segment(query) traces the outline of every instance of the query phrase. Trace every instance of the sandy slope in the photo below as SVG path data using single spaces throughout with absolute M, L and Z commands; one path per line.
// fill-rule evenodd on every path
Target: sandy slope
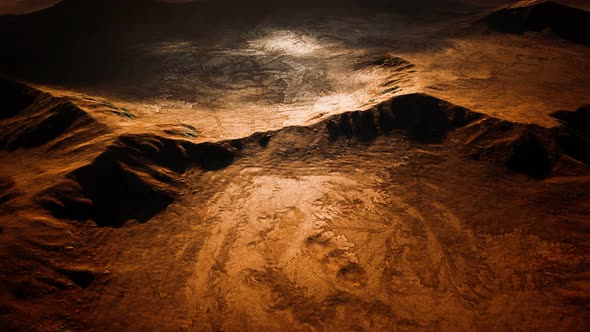
M 67 130 L 35 148 L 20 147 L 6 158 L 12 165 L 1 168 L 8 198 L 2 205 L 3 268 L 2 317 L 7 326 L 48 330 L 59 328 L 124 330 L 363 329 L 506 329 L 513 327 L 582 330 L 588 323 L 585 317 L 588 196 L 590 184 L 583 134 L 576 129 L 551 129 L 496 120 L 424 95 L 397 97 L 366 111 L 346 113 L 306 127 L 291 127 L 232 141 L 198 144 L 189 138 L 128 133 L 91 137 L 85 129 L 77 132 L 87 142 L 112 136 L 110 143 L 89 150 L 102 152 L 89 163 L 88 156 L 80 156 L 81 163 L 47 158 L 69 136 Z M 92 117 L 83 127 L 94 128 L 119 117 L 75 104 L 75 118 Z M 24 110 L 2 121 L 35 120 L 39 101 L 53 97 L 41 94 Z M 29 179 L 28 166 L 19 171 L 15 164 L 37 161 L 37 177 Z M 573 141 L 583 145 L 573 157 L 568 150 Z M 135 219 L 122 225 L 118 218 Z M 110 133 L 122 130 L 107 126 Z
M 3 78 L 0 85 L 0 329 L 52 331 L 61 330 L 131 331 L 354 330 L 535 330 L 584 331 L 588 329 L 590 178 L 590 108 L 588 104 L 589 48 L 547 31 L 500 35 L 481 22 L 499 1 L 454 5 L 426 0 L 420 12 L 399 3 L 377 16 L 369 6 L 351 15 L 352 1 L 335 12 L 306 13 L 294 5 L 269 9 L 242 21 L 233 1 L 225 2 L 206 19 L 188 8 L 210 8 L 211 2 L 195 2 L 185 7 L 151 3 L 135 15 L 139 1 L 128 1 L 111 16 L 112 1 L 66 1 L 49 10 L 22 17 L 0 18 L 4 43 L 0 71 L 35 83 L 30 85 Z M 92 17 L 108 25 L 91 25 L 87 16 L 71 15 L 92 4 Z M 56 17 L 80 24 L 77 31 L 56 23 Z M 217 29 L 205 28 L 214 20 Z

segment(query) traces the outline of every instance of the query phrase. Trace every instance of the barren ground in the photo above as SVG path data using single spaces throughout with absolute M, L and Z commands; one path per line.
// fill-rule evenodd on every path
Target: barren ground
M 0 330 L 195 331 L 292 330 L 300 331 L 529 330 L 583 331 L 588 330 L 590 178 L 590 106 L 590 46 L 564 39 L 550 31 L 503 34 L 492 31 L 478 19 L 497 10 L 502 1 L 429 6 L 419 16 L 406 8 L 375 12 L 371 9 L 309 12 L 292 8 L 269 10 L 273 15 L 234 25 L 235 13 L 219 16 L 216 29 L 203 30 L 212 18 L 179 16 L 158 35 L 160 17 L 147 10 L 133 19 L 124 5 L 113 16 L 96 11 L 95 19 L 109 19 L 104 30 L 80 25 L 80 36 L 53 22 L 81 9 L 69 1 L 28 16 L 0 17 L 6 49 L 1 52 L 0 108 Z M 162 18 L 188 11 L 199 3 L 162 10 Z M 0 5 L 0 13 L 29 9 Z M 19 30 L 30 40 L 10 35 Z M 562 2 L 584 8 L 583 2 Z M 115 39 L 110 33 L 124 26 Z

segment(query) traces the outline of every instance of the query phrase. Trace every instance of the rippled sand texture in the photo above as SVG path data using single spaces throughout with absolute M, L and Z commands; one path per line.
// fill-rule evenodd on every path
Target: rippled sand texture
M 379 138 L 369 146 L 343 141 L 325 148 L 300 143 L 301 133 L 286 133 L 272 139 L 267 148 L 221 171 L 204 175 L 186 174 L 189 186 L 184 197 L 145 226 L 135 225 L 110 233 L 98 255 L 112 256 L 123 239 L 131 245 L 121 252 L 111 268 L 126 271 L 113 278 L 96 311 L 99 326 L 124 328 L 176 327 L 200 330 L 242 330 L 246 329 L 331 330 L 458 330 L 481 329 L 507 330 L 513 327 L 571 329 L 585 325 L 582 311 L 573 312 L 563 301 L 575 301 L 578 285 L 574 278 L 548 272 L 575 269 L 585 260 L 575 245 L 556 240 L 549 211 L 534 203 L 568 187 L 575 177 L 557 177 L 543 184 L 518 176 L 500 180 L 483 165 L 460 160 L 453 149 L 442 146 L 420 146 L 395 137 Z M 147 316 L 134 308 L 138 301 L 158 314 Z M 576 208 L 585 205 L 577 198 L 572 200 L 571 219 Z M 142 286 L 144 275 L 150 287 Z M 554 314 L 566 310 L 566 317 Z
M 235 20 L 219 20 L 218 27 L 199 21 L 207 17 L 197 15 L 179 28 L 165 27 L 171 32 L 152 30 L 149 19 L 139 20 L 137 26 L 113 18 L 115 27 L 121 30 L 120 42 L 100 33 L 77 46 L 70 44 L 64 57 L 72 59 L 62 65 L 57 61 L 47 63 L 44 71 L 57 71 L 54 76 L 41 77 L 40 81 L 52 85 L 57 84 L 96 97 L 101 97 L 129 110 L 145 123 L 157 125 L 180 123 L 197 128 L 204 139 L 242 138 L 250 133 L 318 120 L 324 115 L 362 108 L 394 95 L 413 92 L 426 92 L 488 114 L 510 120 L 552 126 L 556 124 L 547 114 L 560 109 L 572 109 L 589 102 L 587 92 L 590 88 L 590 70 L 586 59 L 590 57 L 588 47 L 560 40 L 549 33 L 529 33 L 524 36 L 490 34 L 482 23 L 473 23 L 500 3 L 491 1 L 486 3 L 466 4 L 425 5 L 417 14 L 410 11 L 376 13 L 366 9 L 335 14 L 302 10 L 281 11 L 235 27 Z M 42 71 L 37 70 L 23 76 L 35 82 Z M 59 76 L 58 72 L 67 73 L 68 80 L 51 78 Z M 75 68 L 89 62 L 96 63 L 95 67 Z
M 519 12 L 502 11 L 503 1 L 392 1 L 388 0 L 210 1 L 67 0 L 30 15 L 0 17 L 0 227 L 0 330 L 57 331 L 496 331 L 526 330 L 589 331 L 590 258 L 590 46 L 524 23 L 524 33 L 501 33 L 481 20 L 493 12 L 508 21 Z M 503 9 L 510 10 L 539 3 L 522 0 Z M 562 2 L 584 6 L 584 0 Z M 16 9 L 3 4 L 0 13 Z

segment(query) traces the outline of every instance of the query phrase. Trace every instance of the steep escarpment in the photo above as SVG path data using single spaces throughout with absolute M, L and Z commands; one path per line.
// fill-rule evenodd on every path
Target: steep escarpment
M 103 110 L 101 105 L 93 105 L 88 109 L 81 108 L 73 99 L 55 96 L 24 84 L 7 80 L 0 80 L 1 95 L 6 107 L 0 122 L 0 149 L 6 158 L 15 157 L 14 164 L 19 165 L 18 160 L 39 160 L 45 162 L 32 167 L 65 175 L 64 179 L 47 177 L 38 179 L 27 188 L 19 188 L 38 204 L 51 212 L 53 216 L 63 219 L 85 220 L 92 219 L 101 226 L 120 226 L 128 220 L 146 221 L 173 201 L 181 185 L 180 176 L 191 166 L 207 171 L 222 168 L 231 163 L 235 148 L 229 143 L 196 143 L 149 134 L 134 134 L 118 132 L 117 121 L 122 121 L 111 112 Z M 21 174 L 30 171 L 7 168 L 6 172 L 16 173 L 3 175 L 1 198 L 2 203 L 12 200 L 16 195 L 19 187 L 30 181 Z
M 541 31 L 547 29 L 551 30 L 561 37 L 577 43 L 586 44 L 590 44 L 590 12 L 575 8 L 562 5 L 552 1 L 543 1 L 531 4 L 518 4 L 507 7 L 494 12 L 485 17 L 483 20 L 492 30 L 503 33 L 511 33 L 515 34 L 522 33 L 529 31 Z
M 588 164 L 588 138 L 583 125 L 586 113 L 583 108 L 574 113 L 563 112 L 559 114 L 564 126 L 552 129 L 526 124 L 514 123 L 490 117 L 424 94 L 412 94 L 395 97 L 367 110 L 338 114 L 309 127 L 310 133 L 295 133 L 311 147 L 324 144 L 328 150 L 331 143 L 340 139 L 357 139 L 364 144 L 369 144 L 378 137 L 384 135 L 402 136 L 416 144 L 435 144 L 452 146 L 469 160 L 489 163 L 536 178 L 549 177 L 561 154 L 566 154 L 584 163 Z M 163 210 L 177 198 L 183 186 L 182 176 L 188 168 L 195 168 L 204 171 L 214 171 L 230 165 L 241 149 L 264 149 L 275 136 L 291 129 L 285 128 L 274 132 L 260 133 L 242 139 L 212 143 L 194 143 L 188 140 L 159 136 L 151 133 L 121 134 L 89 160 L 69 172 L 65 177 L 35 194 L 35 202 L 50 212 L 54 217 L 81 221 L 92 220 L 101 226 L 120 227 L 130 220 L 145 222 Z M 64 98 L 57 98 L 21 84 L 4 82 L 13 107 L 10 115 L 1 122 L 5 129 L 0 136 L 1 147 L 6 150 L 27 149 L 43 146 L 51 151 L 58 151 L 61 147 L 92 140 L 110 129 L 97 121 L 86 111 Z
M 33 103 L 36 98 L 43 93 L 38 90 L 32 88 L 26 85 L 10 80 L 0 79 L 0 99 L 2 103 L 2 107 L 0 113 L 0 119 L 3 119 L 11 117 L 21 112 Z
M 367 110 L 338 114 L 309 127 L 310 133 L 295 133 L 312 146 L 318 144 L 327 146 L 340 139 L 357 139 L 364 144 L 369 144 L 378 137 L 384 135 L 400 135 L 417 144 L 439 144 L 452 146 L 469 160 L 489 163 L 536 178 L 547 178 L 563 153 L 587 165 L 590 161 L 590 141 L 587 130 L 588 106 L 573 112 L 561 111 L 554 114 L 563 124 L 559 127 L 550 129 L 528 124 L 515 123 L 490 117 L 424 94 L 412 94 L 395 97 Z M 239 151 L 253 146 L 264 149 L 277 134 L 291 129 L 285 128 L 274 132 L 260 133 L 238 140 L 196 144 L 187 140 L 160 136 L 153 134 L 121 134 L 105 147 L 94 145 L 92 149 L 104 149 L 94 153 L 95 157 L 70 171 L 63 180 L 57 180 L 34 195 L 35 202 L 49 211 L 57 218 L 80 220 L 93 220 L 101 226 L 121 226 L 130 219 L 145 222 L 164 209 L 177 198 L 183 183 L 182 174 L 189 168 L 212 171 L 224 168 L 240 155 Z M 18 149 L 33 149 L 43 146 L 45 153 L 60 153 L 61 148 L 90 141 L 112 130 L 66 98 L 58 98 L 20 83 L 3 80 L 1 93 L 7 107 L 0 122 L 3 129 L 0 135 L 0 147 L 8 152 Z M 7 201 L 16 196 L 15 182 L 8 175 L 2 187 L 2 201 Z M 325 130 L 327 140 L 323 142 L 323 136 L 318 128 Z
M 177 198 L 183 184 L 182 175 L 188 168 L 195 167 L 204 171 L 221 169 L 230 164 L 239 150 L 253 145 L 265 148 L 277 132 L 261 133 L 240 140 L 198 144 L 149 134 L 123 135 L 90 163 L 71 172 L 64 181 L 43 191 L 36 197 L 36 201 L 56 217 L 77 220 L 94 220 L 98 225 L 120 227 L 130 220 L 145 222 L 164 209 Z M 449 144 L 453 146 L 470 160 L 495 164 L 500 167 L 536 178 L 544 178 L 551 175 L 552 169 L 563 153 L 588 164 L 588 138 L 569 129 L 570 124 L 566 123 L 560 128 L 550 129 L 532 125 L 514 123 L 489 117 L 424 94 L 411 94 L 394 98 L 366 111 L 348 112 L 334 116 L 314 126 L 325 127 L 329 141 L 323 143 L 311 135 L 306 138 L 312 144 L 329 144 L 341 137 L 357 139 L 361 142 L 369 143 L 380 135 L 401 134 L 417 144 Z
M 55 217 L 79 220 L 93 219 L 99 226 L 122 226 L 126 221 L 134 220 L 144 223 L 175 200 L 181 186 L 180 176 L 189 167 L 197 167 L 203 170 L 213 170 L 225 167 L 232 162 L 234 155 L 233 148 L 226 144 L 215 144 L 211 143 L 195 144 L 184 141 L 178 141 L 152 135 L 126 135 L 120 137 L 116 142 L 89 164 L 78 169 L 68 175 L 66 180 L 43 192 L 37 198 L 37 202 L 52 212 Z
M 66 98 L 58 98 L 23 84 L 7 80 L 0 80 L 1 99 L 4 104 L 0 113 L 0 149 L 11 151 L 21 148 L 33 148 L 48 144 L 71 144 L 96 137 L 101 132 L 106 131 L 106 126 L 98 122 L 84 110 L 74 104 Z
M 339 136 L 351 137 L 356 136 L 363 140 L 370 140 L 380 134 L 390 132 L 394 130 L 400 130 L 411 139 L 423 143 L 441 143 L 445 138 L 447 133 L 454 128 L 461 126 L 482 116 L 478 114 L 436 98 L 423 94 L 412 94 L 397 97 L 382 103 L 366 112 L 350 112 L 339 115 L 327 121 L 327 127 L 331 138 L 335 139 Z
M 503 163 L 508 169 L 526 174 L 536 178 L 544 178 L 550 175 L 554 165 L 559 159 L 561 152 L 553 132 L 549 129 L 531 125 L 517 124 L 490 118 L 483 118 L 460 129 L 452 135 L 452 140 L 458 143 L 460 147 L 472 160 L 485 160 L 492 163 Z
M 370 141 L 379 135 L 395 131 L 400 131 L 414 142 L 429 144 L 451 144 L 472 160 L 482 160 L 537 178 L 543 178 L 550 175 L 553 167 L 563 152 L 588 164 L 587 150 L 589 146 L 583 135 L 571 131 L 570 122 L 559 128 L 546 128 L 534 125 L 515 123 L 490 117 L 449 103 L 427 95 L 413 94 L 394 98 L 367 111 L 348 112 L 334 117 L 325 123 L 330 137 L 334 140 L 341 136 L 350 138 L 355 137 L 362 141 Z

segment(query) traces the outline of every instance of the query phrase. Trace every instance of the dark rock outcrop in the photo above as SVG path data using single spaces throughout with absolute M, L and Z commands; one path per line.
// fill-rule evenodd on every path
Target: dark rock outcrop
M 435 144 L 450 143 L 472 160 L 481 160 L 501 165 L 512 171 L 523 173 L 531 177 L 541 179 L 551 175 L 554 165 L 559 161 L 561 154 L 565 154 L 590 165 L 590 138 L 580 133 L 587 130 L 587 108 L 582 108 L 574 113 L 569 112 L 559 113 L 561 118 L 570 122 L 559 128 L 546 128 L 529 124 L 516 123 L 489 117 L 424 94 L 412 94 L 395 97 L 366 111 L 349 112 L 333 116 L 325 122 L 329 137 L 334 141 L 342 137 L 350 139 L 355 138 L 362 142 L 370 142 L 378 136 L 396 131 L 401 132 L 414 142 L 422 144 Z
M 373 139 L 382 133 L 386 133 L 395 130 L 400 130 L 413 140 L 424 143 L 439 143 L 443 141 L 449 130 L 480 118 L 482 115 L 433 97 L 423 94 L 410 94 L 393 98 L 378 105 L 374 108 L 366 111 L 348 112 L 335 116 L 326 122 L 330 137 L 334 140 L 341 136 L 351 137 L 355 136 L 365 141 Z
M 590 136 L 590 105 L 585 105 L 573 112 L 567 111 L 559 111 L 552 113 L 552 116 L 560 121 L 564 126 L 576 131 L 586 136 Z
M 559 160 L 561 152 L 555 138 L 550 129 L 528 124 L 520 124 L 488 117 L 484 117 L 479 120 L 459 129 L 452 134 L 451 141 L 459 147 L 466 155 L 475 160 L 484 160 L 494 163 L 502 163 L 510 170 L 526 174 L 535 178 L 543 178 L 550 175 L 554 165 Z
M 0 79 L 0 119 L 5 119 L 16 115 L 24 110 L 33 103 L 33 101 L 41 94 L 41 92 L 26 85 L 14 81 L 8 80 Z
M 590 105 L 586 105 L 573 112 L 565 111 L 559 111 L 552 114 L 552 116 L 559 120 L 562 124 L 562 126 L 554 129 L 558 141 L 563 151 L 574 158 L 590 166 Z
M 93 219 L 99 226 L 108 226 L 119 227 L 129 220 L 136 220 L 140 222 L 146 222 L 175 200 L 181 186 L 180 175 L 186 171 L 188 167 L 196 167 L 205 171 L 218 169 L 228 166 L 234 158 L 234 150 L 226 145 L 209 143 L 197 144 L 169 139 L 151 135 L 127 135 L 121 137 L 111 146 L 91 163 L 74 171 L 63 181 L 39 194 L 36 199 L 38 203 L 50 211 L 55 217 L 77 220 Z
M 86 132 L 93 136 L 104 129 L 104 126 L 93 118 L 84 110 L 75 105 L 66 98 L 58 98 L 23 84 L 6 80 L 0 80 L 0 95 L 3 111 L 0 116 L 0 149 L 11 151 L 21 148 L 32 148 L 44 145 L 63 135 L 68 135 L 80 130 L 80 136 L 84 136 L 82 132 Z
M 590 45 L 590 12 L 556 3 L 551 1 L 546 1 L 524 6 L 512 6 L 499 10 L 488 15 L 483 20 L 492 30 L 503 33 L 508 33 L 517 34 L 529 31 L 541 31 L 546 29 L 550 29 L 563 38 L 577 43 Z

